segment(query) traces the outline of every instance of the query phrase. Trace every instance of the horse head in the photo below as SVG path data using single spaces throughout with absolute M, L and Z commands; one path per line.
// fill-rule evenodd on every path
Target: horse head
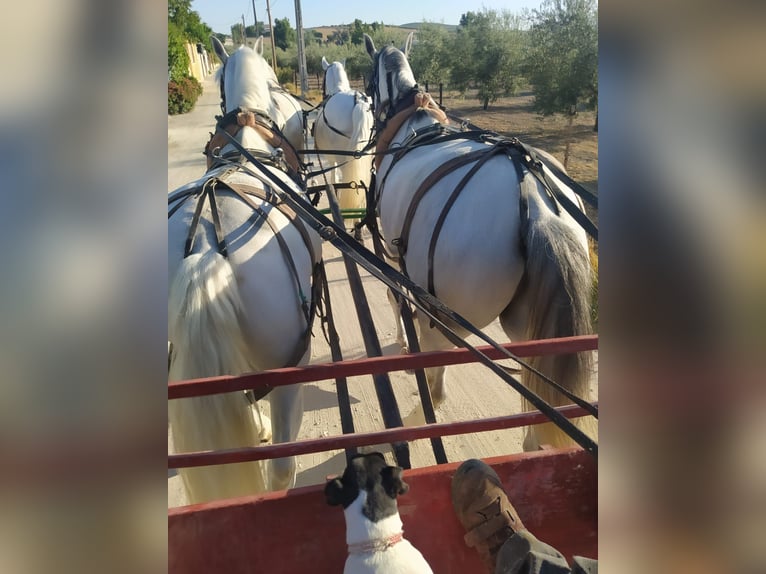
M 395 114 L 399 110 L 409 97 L 419 90 L 411 68 L 406 56 L 403 51 L 393 46 L 386 46 L 377 51 L 371 36 L 364 34 L 366 50 L 374 62 L 370 81 L 366 89 L 367 93 L 373 100 L 373 108 L 376 121 L 384 122 Z M 411 41 L 411 34 L 408 38 L 408 45 Z
M 352 91 L 345 68 L 345 59 L 342 61 L 336 61 L 330 64 L 323 55 L 322 60 L 322 67 L 325 72 L 323 88 L 323 96 L 327 97 L 339 92 L 346 91 Z
M 211 37 L 215 52 L 223 64 L 216 74 L 220 84 L 224 110 L 226 114 L 237 108 L 247 109 L 267 113 L 270 118 L 274 119 L 276 111 L 273 107 L 268 86 L 268 82 L 274 72 L 259 52 L 245 46 L 241 47 L 230 55 L 226 51 L 222 43 L 216 37 Z M 256 47 L 260 44 L 257 40 Z
M 217 73 L 221 91 L 223 115 L 217 125 L 218 130 L 209 143 L 206 151 L 226 144 L 227 138 L 219 133 L 222 129 L 237 138 L 241 144 L 250 149 L 261 150 L 271 155 L 277 147 L 282 148 L 288 165 L 297 173 L 300 163 L 292 147 L 288 144 L 280 130 L 280 126 L 284 126 L 285 118 L 273 99 L 270 87 L 276 80 L 273 70 L 262 56 L 262 38 L 257 39 L 254 50 L 244 45 L 229 55 L 217 37 L 211 37 L 215 52 L 223 64 Z M 213 162 L 210 157 L 209 165 Z

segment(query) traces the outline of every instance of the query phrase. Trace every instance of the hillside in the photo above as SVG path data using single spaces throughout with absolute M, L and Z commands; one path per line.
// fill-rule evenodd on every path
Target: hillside
M 458 28 L 458 25 L 440 23 L 436 22 L 426 22 L 425 23 L 444 28 L 449 32 L 454 31 Z M 413 29 L 418 30 L 423 26 L 424 22 L 414 22 L 401 25 L 400 28 L 409 29 Z

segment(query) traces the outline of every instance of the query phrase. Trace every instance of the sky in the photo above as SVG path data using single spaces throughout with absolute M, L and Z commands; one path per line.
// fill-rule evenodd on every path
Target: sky
M 366 23 L 381 22 L 392 25 L 426 21 L 448 24 L 458 24 L 462 14 L 468 11 L 479 11 L 484 7 L 497 10 L 506 9 L 516 14 L 525 8 L 538 8 L 543 0 L 485 0 L 477 2 L 464 0 L 301 0 L 303 28 L 352 23 L 357 18 Z M 253 25 L 253 13 L 252 0 L 192 0 L 192 9 L 198 12 L 203 22 L 207 23 L 215 32 L 230 34 L 230 27 L 241 20 L 244 13 L 246 25 Z M 287 18 L 295 28 L 295 0 L 270 0 L 273 20 Z M 255 0 L 255 8 L 258 22 L 267 22 L 266 0 Z

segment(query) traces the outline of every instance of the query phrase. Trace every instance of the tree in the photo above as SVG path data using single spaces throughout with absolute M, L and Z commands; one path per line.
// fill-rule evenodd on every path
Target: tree
M 460 90 L 464 92 L 470 86 L 477 88 L 477 97 L 485 109 L 502 95 L 514 92 L 519 82 L 521 75 L 519 63 L 521 59 L 522 35 L 519 19 L 506 10 L 500 12 L 484 8 L 480 13 L 468 12 L 463 15 L 452 46 L 451 71 L 451 81 Z
M 409 61 L 416 79 L 420 82 L 437 84 L 448 79 L 451 42 L 449 34 L 443 26 L 432 24 L 424 23 L 417 33 L 417 42 L 413 46 L 409 57 Z
M 191 0 L 168 0 L 168 23 L 174 25 L 187 40 L 193 43 L 201 42 L 207 47 L 208 51 L 212 52 L 212 46 L 209 39 L 213 31 L 208 25 L 201 21 L 199 14 L 195 11 L 191 10 Z
M 168 64 L 169 80 L 178 81 L 184 76 L 188 75 L 189 58 L 185 48 L 185 42 L 197 43 L 201 42 L 206 46 L 209 52 L 213 52 L 209 38 L 212 33 L 212 29 L 202 22 L 197 12 L 191 10 L 191 0 L 168 0 Z
M 378 24 L 376 21 L 371 24 L 364 23 L 356 18 L 350 27 L 350 42 L 356 46 L 360 46 L 364 44 L 363 35 L 366 33 L 372 36 L 374 32 L 377 32 L 379 28 L 383 29 L 383 24 Z
M 243 27 L 241 21 L 240 23 L 236 23 L 231 26 L 232 39 L 235 44 L 246 44 L 246 39 L 245 34 L 243 34 Z
M 249 25 L 245 27 L 247 37 L 257 38 L 265 35 L 265 30 L 263 22 L 258 22 L 257 25 Z
M 280 49 L 285 50 L 296 42 L 296 31 L 291 26 L 289 20 L 286 18 L 275 20 L 273 33 L 275 44 Z
M 525 61 L 526 72 L 535 94 L 535 109 L 543 115 L 562 113 L 570 116 L 570 123 L 579 105 L 584 104 L 590 109 L 596 108 L 598 92 L 598 43 L 597 14 L 595 0 L 546 0 L 541 10 L 532 11 L 533 24 L 529 32 L 529 45 Z

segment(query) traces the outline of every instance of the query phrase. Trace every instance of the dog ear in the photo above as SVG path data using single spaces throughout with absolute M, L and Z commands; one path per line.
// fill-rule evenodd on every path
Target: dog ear
M 382 483 L 384 490 L 391 498 L 395 498 L 399 495 L 407 493 L 410 487 L 402 480 L 402 468 L 397 466 L 387 466 L 381 470 Z
M 331 506 L 336 506 L 342 504 L 343 500 L 343 491 L 344 487 L 342 482 L 338 477 L 327 482 L 324 491 L 327 503 Z

